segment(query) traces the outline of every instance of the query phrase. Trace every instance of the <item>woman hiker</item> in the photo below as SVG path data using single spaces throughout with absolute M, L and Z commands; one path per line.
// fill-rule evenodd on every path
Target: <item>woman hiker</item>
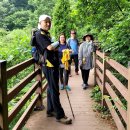
M 58 40 L 59 44 L 58 52 L 60 65 L 59 67 L 60 81 L 60 89 L 63 90 L 64 88 L 68 90 L 69 92 L 71 90 L 70 86 L 68 84 L 69 77 L 70 67 L 70 62 L 69 61 L 65 61 L 68 62 L 68 68 L 69 69 L 65 68 L 64 62 L 63 64 L 64 61 L 62 60 L 68 60 L 66 59 L 64 59 L 63 54 L 67 52 L 63 52 L 66 51 L 71 52 L 70 48 L 67 43 L 66 40 L 65 34 L 63 33 L 62 32 L 59 36 L 59 42 Z M 68 58 L 70 57 L 68 52 Z M 65 58 L 67 58 L 66 56 Z
M 81 71 L 83 83 L 82 85 L 83 89 L 87 89 L 88 87 L 88 81 L 90 69 L 94 68 L 93 67 L 93 53 L 91 52 L 95 51 L 94 46 L 93 40 L 94 40 L 93 36 L 91 34 L 87 34 L 83 36 L 83 40 L 84 42 L 80 45 L 79 50 L 79 55 L 78 60 L 79 58 L 79 64 Z

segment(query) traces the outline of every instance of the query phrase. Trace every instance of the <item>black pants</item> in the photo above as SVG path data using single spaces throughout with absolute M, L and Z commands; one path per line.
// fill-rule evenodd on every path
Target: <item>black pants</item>
M 69 74 L 69 70 L 65 70 L 64 68 L 61 68 L 59 69 L 60 73 L 60 80 L 61 84 L 64 84 L 65 86 L 68 85 Z
M 82 79 L 84 84 L 88 85 L 88 81 L 90 69 L 88 70 L 86 70 L 81 68 Z
M 74 60 L 75 68 L 75 72 L 78 72 L 79 71 L 78 64 L 78 54 L 74 55 L 71 55 L 70 59 L 70 63 L 72 63 L 72 58 Z M 70 74 L 71 72 L 71 67 L 70 69 Z
M 56 119 L 59 119 L 65 116 L 65 114 L 60 102 L 59 95 L 60 95 L 59 90 L 59 68 L 53 68 L 55 67 L 49 68 L 51 67 L 45 67 L 44 65 L 43 70 L 43 71 L 48 82 L 47 95 L 47 111 L 48 115 L 49 113 L 54 111 L 55 113 L 56 111 Z

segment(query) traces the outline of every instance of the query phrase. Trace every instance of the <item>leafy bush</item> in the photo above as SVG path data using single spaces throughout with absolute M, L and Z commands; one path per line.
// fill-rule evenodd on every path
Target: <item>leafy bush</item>
M 91 93 L 91 97 L 94 101 L 99 102 L 101 102 L 102 98 L 102 94 L 100 90 L 99 86 L 95 86 L 97 87 L 94 87 Z
M 95 104 L 93 106 L 93 111 L 101 113 L 101 116 L 103 119 L 105 114 L 107 116 L 105 118 L 109 116 L 109 110 L 106 106 L 102 106 L 101 104 L 102 98 L 102 94 L 99 86 L 95 86 L 92 91 L 91 93 L 91 97 L 95 102 Z
M 2 35 L 0 37 L 2 37 L 1 41 L 0 50 L 1 54 L 0 52 L 0 59 L 5 60 L 7 60 L 7 66 L 10 67 L 19 63 L 26 60 L 27 58 L 28 60 L 31 56 L 30 49 L 31 51 L 30 40 L 30 32 L 29 28 L 28 30 L 26 29 L 22 30 L 16 29 L 18 30 L 14 30 L 11 32 L 7 32 L 5 31 L 7 35 L 6 34 L 3 38 Z

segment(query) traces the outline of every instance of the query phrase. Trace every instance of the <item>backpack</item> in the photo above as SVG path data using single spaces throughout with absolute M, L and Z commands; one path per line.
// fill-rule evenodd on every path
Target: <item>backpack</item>
M 31 52 L 32 56 L 34 59 L 35 63 L 40 64 L 46 63 L 45 62 L 44 56 L 40 53 L 40 52 L 37 47 L 36 36 L 36 32 L 40 31 L 37 29 L 36 31 L 36 29 L 32 31 L 32 35 L 31 39 L 30 44 L 32 47 Z

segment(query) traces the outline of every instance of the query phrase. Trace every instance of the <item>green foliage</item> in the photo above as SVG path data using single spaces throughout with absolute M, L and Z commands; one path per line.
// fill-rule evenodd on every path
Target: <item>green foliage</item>
M 0 28 L 4 28 L 8 30 L 18 29 L 23 28 L 27 26 L 32 27 L 37 27 L 38 19 L 39 15 L 44 14 L 52 15 L 52 10 L 54 6 L 54 0 L 47 0 L 49 1 L 43 0 L 11 0 L 2 0 L 0 3 L 0 18 L 1 16 L 0 23 Z
M 103 112 L 104 114 L 108 114 L 109 112 L 108 113 L 108 108 L 104 106 L 103 107 L 100 103 L 96 103 L 93 107 L 94 110 L 99 112 Z
M 91 97 L 95 102 L 93 106 L 93 111 L 101 113 L 101 117 L 104 118 L 108 118 L 109 114 L 109 110 L 106 106 L 102 106 L 101 104 L 102 98 L 102 94 L 99 86 L 95 86 L 92 90 L 91 93 Z
M 54 0 L 46 0 L 48 1 L 44 0 L 28 0 L 28 3 L 31 7 L 32 5 L 32 8 L 28 23 L 28 26 L 35 27 L 37 27 L 38 21 L 39 16 L 43 14 L 46 14 L 52 16 L 53 9 L 55 2 Z
M 7 29 L 8 28 L 10 30 L 12 30 L 18 28 L 20 29 L 26 27 L 28 23 L 27 22 L 29 19 L 30 11 L 27 11 L 22 10 L 18 11 L 6 17 L 4 20 L 5 24 L 4 22 L 4 27 L 5 25 Z
M 15 9 L 12 3 L 11 5 L 8 0 L 3 0 L 1 1 L 0 2 L 0 28 L 7 28 L 5 22 L 5 17 L 7 17 L 7 16 L 12 14 L 13 12 L 14 14 Z
M 18 30 L 13 30 L 12 32 L 8 32 L 4 31 L 4 33 L 8 34 L 3 37 L 4 36 L 0 36 L 1 39 L 0 44 L 1 42 L 0 47 L 0 59 L 7 60 L 8 66 L 9 67 L 19 63 L 31 57 L 30 50 L 31 49 L 30 42 L 30 36 L 32 35 L 29 35 L 31 31 L 29 30 L 22 30 L 16 29 Z
M 54 8 L 53 15 L 53 24 L 54 36 L 57 38 L 61 32 L 64 32 L 68 37 L 69 35 L 69 33 L 71 29 L 70 13 L 70 5 L 68 0 L 57 0 L 57 1 Z
M 28 5 L 28 0 L 9 0 L 9 2 L 15 6 L 18 10 L 23 9 L 23 8 L 27 10 L 27 9 L 31 7 Z
M 114 1 L 108 0 L 93 0 L 89 1 L 89 0 L 86 1 L 78 0 L 77 5 L 77 9 L 79 16 L 78 14 L 78 19 L 80 19 L 80 21 L 77 20 L 76 23 L 78 29 L 82 26 L 83 28 L 79 30 L 80 32 L 80 34 L 87 33 L 92 33 L 96 39 L 97 40 L 102 43 L 101 48 L 107 52 L 109 51 L 111 57 L 119 62 L 124 65 L 127 66 L 127 63 L 130 59 L 130 48 L 129 44 L 130 38 L 129 40 L 130 34 L 129 24 L 130 22 L 130 2 L 127 0 L 112 0 Z
M 97 87 L 94 87 L 91 93 L 91 97 L 94 101 L 99 102 L 101 102 L 102 98 L 102 94 L 100 90 L 99 86 L 95 86 Z

